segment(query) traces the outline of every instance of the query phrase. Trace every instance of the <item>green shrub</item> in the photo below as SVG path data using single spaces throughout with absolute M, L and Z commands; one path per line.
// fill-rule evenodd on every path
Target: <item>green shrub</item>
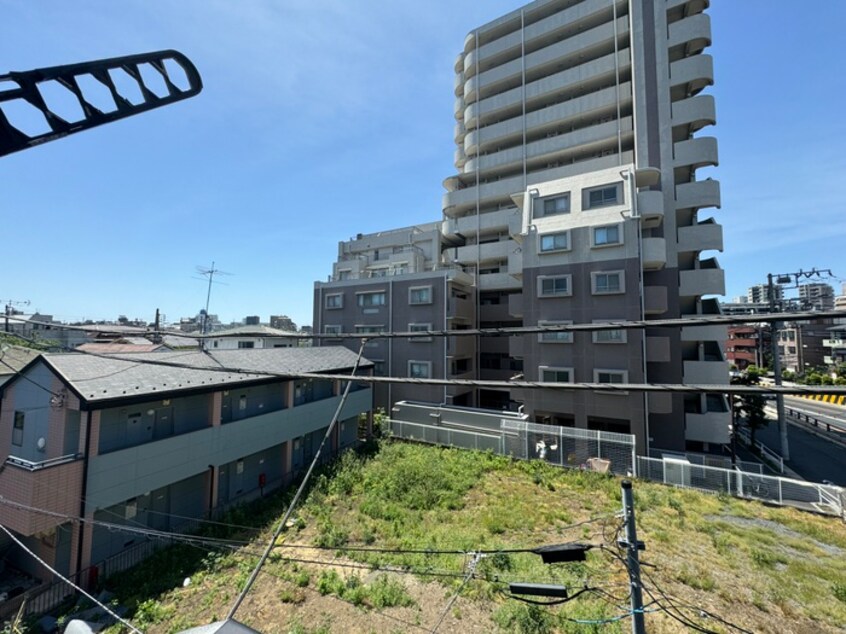
M 379 609 L 390 607 L 407 607 L 414 604 L 413 600 L 402 583 L 385 575 L 380 575 L 370 587 L 370 603 L 374 608 Z
M 502 631 L 512 634 L 550 634 L 556 630 L 556 619 L 548 610 L 535 605 L 519 603 L 512 601 L 499 608 L 493 615 L 494 622 Z

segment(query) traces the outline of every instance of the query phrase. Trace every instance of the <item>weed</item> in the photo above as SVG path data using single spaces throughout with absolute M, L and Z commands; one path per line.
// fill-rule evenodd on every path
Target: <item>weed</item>
M 380 575 L 371 585 L 369 589 L 370 603 L 374 608 L 379 609 L 390 607 L 408 607 L 414 604 L 413 600 L 402 583 L 385 575 Z
M 699 590 L 711 591 L 716 587 L 716 583 L 708 571 L 698 566 L 694 569 L 684 566 L 676 575 L 677 579 L 689 587 Z
M 550 612 L 538 606 L 522 603 L 510 602 L 499 608 L 493 615 L 493 621 L 502 631 L 514 634 L 550 634 L 556 630 L 556 620 Z
M 279 598 L 282 603 L 295 604 L 299 604 L 305 601 L 305 597 L 304 593 L 295 589 L 284 588 L 279 593 Z
M 842 583 L 835 583 L 832 590 L 835 597 L 841 602 L 846 603 L 846 582 Z

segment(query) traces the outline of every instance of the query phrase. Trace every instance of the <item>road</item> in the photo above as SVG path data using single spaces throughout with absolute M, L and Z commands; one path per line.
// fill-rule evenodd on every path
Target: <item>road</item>
M 846 434 L 846 407 L 807 399 L 786 396 L 784 399 L 785 403 L 785 407 L 813 415 L 837 428 L 842 429 Z
M 791 460 L 784 463 L 806 480 L 814 482 L 830 481 L 841 486 L 846 486 L 846 448 L 831 442 L 796 425 L 788 424 L 788 438 Z M 778 427 L 774 419 L 770 424 L 756 432 L 756 438 L 762 442 L 775 452 L 780 454 L 780 441 Z M 826 405 L 804 399 L 790 399 L 791 403 L 786 405 L 808 410 L 815 406 Z M 812 406 L 801 407 L 807 403 Z M 823 411 L 817 407 L 815 411 Z M 799 401 L 795 406 L 793 401 Z M 842 413 L 841 418 L 846 418 Z

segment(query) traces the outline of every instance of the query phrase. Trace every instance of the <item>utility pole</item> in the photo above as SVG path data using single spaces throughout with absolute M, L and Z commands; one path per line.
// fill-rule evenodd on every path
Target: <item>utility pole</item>
M 807 279 L 813 277 L 835 277 L 830 269 L 819 269 L 815 267 L 806 272 L 801 269 L 797 272 L 773 275 L 768 273 L 769 309 L 771 313 L 776 312 L 773 277 L 778 285 L 795 282 L 795 288 L 799 288 L 799 281 L 803 278 Z M 789 448 L 787 430 L 787 424 L 784 411 L 784 396 L 779 391 L 776 395 L 776 404 L 781 446 L 781 455 L 784 461 L 789 461 Z M 771 331 L 771 341 L 773 360 L 774 382 L 776 386 L 782 386 L 781 367 L 781 361 L 779 352 L 778 337 L 781 322 L 772 322 Z
M 623 480 L 621 484 L 622 491 L 623 513 L 625 522 L 626 536 L 625 541 L 618 542 L 620 546 L 625 546 L 627 550 L 627 567 L 630 579 L 631 592 L 632 634 L 646 634 L 643 607 L 642 589 L 638 551 L 644 547 L 637 539 L 632 484 L 630 480 Z
M 12 315 L 13 305 L 21 305 L 28 306 L 31 302 L 28 300 L 18 301 L 10 299 L 5 302 L 5 332 L 10 332 L 9 325 L 9 316 Z
M 781 448 L 781 455 L 784 460 L 789 460 L 789 447 L 786 422 L 784 410 L 784 397 L 779 391 L 776 395 L 776 406 Z M 772 322 L 771 329 L 771 342 L 773 361 L 774 381 L 776 386 L 782 386 L 781 369 L 781 362 L 779 346 L 779 333 L 782 322 Z M 768 274 L 768 291 L 769 309 L 771 313 L 776 312 L 775 307 L 774 287 L 772 274 Z M 787 282 L 791 281 L 789 275 L 779 275 L 777 279 L 781 284 L 785 277 Z

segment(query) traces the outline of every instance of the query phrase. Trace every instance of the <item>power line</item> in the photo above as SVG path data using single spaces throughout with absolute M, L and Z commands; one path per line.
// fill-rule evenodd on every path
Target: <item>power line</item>
M 261 568 L 265 563 L 273 548 L 276 540 L 284 529 L 316 466 L 326 442 L 332 433 L 351 389 L 364 349 L 366 341 L 362 341 L 355 363 L 352 369 L 351 376 L 347 378 L 347 384 L 331 421 L 327 427 L 326 432 L 300 485 L 272 537 L 265 551 L 228 614 L 227 619 L 232 619 L 252 586 Z
M 439 628 L 451 608 L 466 585 L 475 575 L 476 568 L 482 556 L 480 553 L 473 553 L 470 561 L 467 566 L 468 570 L 463 580 L 456 591 L 450 599 L 441 614 L 437 622 L 431 631 L 431 634 L 435 634 Z
M 106 605 L 67 578 L 62 575 L 39 557 L 14 535 L 11 531 L 0 523 L 0 529 L 23 550 L 54 575 L 76 590 L 81 593 L 96 604 L 112 617 L 123 624 L 136 634 L 144 634 L 127 621 L 113 611 Z
M 425 336 L 460 337 L 465 336 L 501 336 L 531 334 L 538 334 L 546 332 L 569 332 L 655 328 L 672 328 L 708 325 L 733 325 L 751 323 L 763 323 L 805 321 L 813 319 L 846 317 L 846 311 L 842 310 L 766 313 L 750 315 L 711 315 L 658 320 L 622 320 L 597 323 L 563 324 L 536 326 L 481 328 L 453 330 L 437 330 L 398 332 L 366 333 L 368 337 L 381 339 L 394 338 L 409 338 Z M 280 333 L 277 337 L 296 339 L 360 339 L 364 333 Z M 208 334 L 147 328 L 137 334 L 171 335 L 185 338 L 202 339 L 228 337 L 225 332 Z M 49 326 L 56 330 L 73 330 L 89 332 L 103 332 L 103 327 L 79 326 L 49 322 L 35 321 L 9 315 L 9 319 L 34 325 Z

